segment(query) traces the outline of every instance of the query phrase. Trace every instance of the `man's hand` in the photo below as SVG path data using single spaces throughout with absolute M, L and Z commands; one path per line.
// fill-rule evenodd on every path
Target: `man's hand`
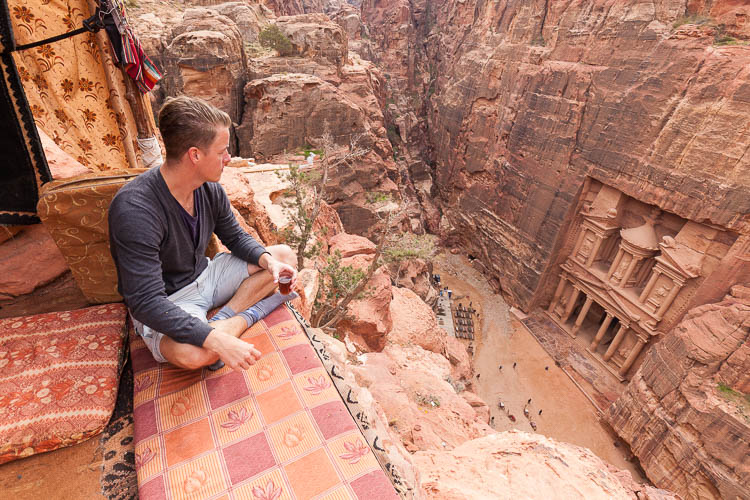
M 273 277 L 274 283 L 278 283 L 279 276 L 284 270 L 284 274 L 291 275 L 292 279 L 291 286 L 294 287 L 297 279 L 297 270 L 293 267 L 276 259 L 269 254 L 265 254 L 261 257 L 265 258 L 265 262 L 261 262 L 261 268 L 265 263 L 265 269 L 271 273 Z
M 221 327 L 214 327 L 204 341 L 203 347 L 218 354 L 221 360 L 230 368 L 237 371 L 246 370 L 252 365 L 256 363 L 261 356 L 261 352 L 254 348 L 254 346 L 237 338 L 229 333 L 222 331 Z

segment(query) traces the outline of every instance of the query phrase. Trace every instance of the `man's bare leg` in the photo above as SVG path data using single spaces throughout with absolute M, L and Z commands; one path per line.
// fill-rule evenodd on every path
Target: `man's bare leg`
M 227 304 L 234 311 L 238 312 L 243 311 L 274 292 L 276 286 L 270 273 L 253 264 L 248 264 L 249 277 L 245 279 Z M 189 344 L 177 342 L 165 335 L 160 342 L 160 350 L 165 359 L 172 364 L 187 369 L 197 369 L 215 363 L 220 358 L 215 353 L 207 349 Z M 222 329 L 239 338 L 247 328 L 246 320 L 238 315 L 231 318 L 209 322 L 211 326 L 220 325 Z M 266 248 L 274 257 L 296 267 L 296 256 L 287 245 L 275 245 Z

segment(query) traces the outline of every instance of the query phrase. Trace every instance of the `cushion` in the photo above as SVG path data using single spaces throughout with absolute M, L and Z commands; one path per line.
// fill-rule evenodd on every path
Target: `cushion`
M 78 443 L 100 433 L 108 421 L 114 408 L 127 326 L 126 307 L 122 304 L 107 304 L 74 311 L 50 313 L 32 316 L 0 319 L 0 463 Z
M 157 364 L 140 338 L 131 332 L 131 351 L 134 373 L 134 413 L 136 464 L 140 500 L 190 498 L 241 498 L 254 499 L 323 498 L 395 499 L 399 498 L 345 405 L 300 325 L 286 306 L 282 305 L 270 315 L 247 330 L 241 337 L 261 351 L 262 358 L 248 370 L 236 372 L 225 367 L 218 371 L 180 369 L 168 364 Z

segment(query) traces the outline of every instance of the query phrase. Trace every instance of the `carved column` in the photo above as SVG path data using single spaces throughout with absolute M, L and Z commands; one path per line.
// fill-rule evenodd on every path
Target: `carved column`
M 600 249 L 603 242 L 603 239 L 597 239 L 591 252 L 586 262 L 586 266 L 589 267 L 594 263 L 594 261 L 598 254 Z
M 622 323 L 618 331 L 609 347 L 605 353 L 604 360 L 607 361 L 613 356 L 622 340 L 623 339 L 628 328 L 629 327 Z
M 605 333 L 609 327 L 614 317 L 611 313 L 607 312 L 604 320 L 596 334 L 589 348 L 591 351 L 595 351 L 602 339 Z
M 565 283 L 567 281 L 565 276 L 561 274 L 560 280 L 554 294 L 553 298 L 550 303 L 548 310 L 549 314 L 553 312 L 564 289 Z
M 656 313 L 657 317 L 662 317 L 664 313 L 667 309 L 672 303 L 676 296 L 679 292 L 684 284 L 678 281 L 674 281 L 674 284 L 669 292 L 669 293 L 660 306 Z
M 624 377 L 647 342 L 638 335 L 637 341 L 624 363 L 621 367 L 619 371 L 619 375 Z
M 611 265 L 607 275 L 607 279 L 610 279 L 615 272 L 617 270 L 624 255 L 624 251 L 623 251 L 622 247 L 619 247 L 616 256 Z
M 575 338 L 577 332 L 582 324 L 593 302 L 593 298 L 588 296 L 587 296 L 585 301 L 572 329 L 572 333 Z
M 619 283 L 619 286 L 625 287 L 633 272 L 637 264 L 641 260 L 640 256 L 632 255 L 631 259 L 628 265 L 622 278 Z
M 650 294 L 654 287 L 661 273 L 658 270 L 654 269 L 650 278 L 639 298 L 639 301 L 643 303 Z
M 581 292 L 574 284 L 573 288 L 569 297 L 567 305 L 563 315 L 561 318 L 561 322 L 564 323 L 568 320 L 575 306 L 577 300 Z
M 587 232 L 586 228 L 585 227 L 581 227 L 580 232 L 573 250 L 571 254 L 570 253 L 571 257 L 575 258 L 579 251 L 584 239 Z

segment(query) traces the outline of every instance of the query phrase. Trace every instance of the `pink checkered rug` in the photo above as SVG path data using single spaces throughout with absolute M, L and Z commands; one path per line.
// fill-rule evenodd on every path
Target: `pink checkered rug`
M 134 410 L 136 463 L 140 499 L 245 499 L 254 500 L 299 499 L 395 499 L 399 497 L 346 407 L 301 326 L 285 305 L 275 311 L 241 336 L 262 352 L 261 360 L 242 374 L 225 368 L 216 372 L 204 370 L 190 371 L 155 362 L 140 338 L 131 331 L 131 353 L 134 371 Z

